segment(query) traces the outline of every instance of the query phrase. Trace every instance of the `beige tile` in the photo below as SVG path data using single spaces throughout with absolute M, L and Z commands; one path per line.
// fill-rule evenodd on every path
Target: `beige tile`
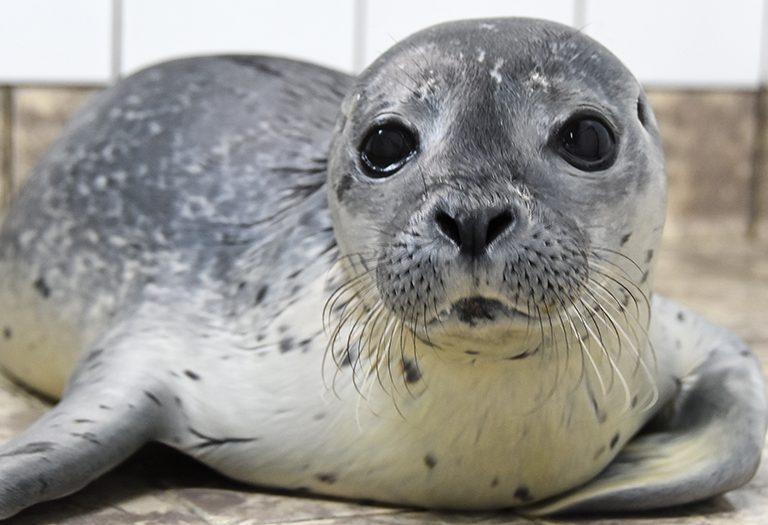
M 667 296 L 684 303 L 709 318 L 729 328 L 753 346 L 768 365 L 768 324 L 765 319 L 768 308 L 768 242 L 750 243 L 740 238 L 721 237 L 706 239 L 666 239 L 659 256 L 655 290 Z
M 726 232 L 740 234 L 745 233 L 754 146 L 756 94 L 750 91 L 695 91 L 651 90 L 649 96 L 663 137 L 669 182 L 668 235 L 683 236 L 689 233 L 710 233 Z
M 318 499 L 299 496 L 259 493 L 249 488 L 243 491 L 234 490 L 226 484 L 219 488 L 181 487 L 174 489 L 179 500 L 195 510 L 197 514 L 222 525 L 236 525 L 247 523 L 252 525 L 279 522 L 288 520 L 297 521 L 319 519 L 327 520 L 333 518 L 348 520 L 354 517 L 371 519 L 375 516 L 388 515 L 399 512 L 397 509 L 363 505 L 352 503 Z
M 90 96 L 100 90 L 93 88 L 63 87 L 59 88 L 28 88 L 17 88 L 15 96 L 14 147 L 14 185 L 18 188 L 48 147 L 58 136 L 71 115 L 81 107 Z
M 481 513 L 477 514 L 459 513 L 408 512 L 408 510 L 393 514 L 372 516 L 356 516 L 327 520 L 287 521 L 273 522 L 267 525 L 377 525 L 532 525 L 534 520 L 519 516 L 509 512 L 490 514 Z M 259 522 L 252 523 L 248 520 L 241 525 L 266 525 Z
M 21 387 L 12 382 L 6 375 L 0 372 L 0 442 L 3 442 L 22 431 L 38 418 L 50 407 L 48 403 L 32 395 Z

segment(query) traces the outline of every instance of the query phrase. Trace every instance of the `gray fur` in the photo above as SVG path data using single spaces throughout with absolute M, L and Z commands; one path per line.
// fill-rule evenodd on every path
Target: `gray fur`
M 0 362 L 9 373 L 32 388 L 64 400 L 27 431 L 0 449 L 0 518 L 78 489 L 152 439 L 168 443 L 233 478 L 252 483 L 409 505 L 483 509 L 542 503 L 539 512 L 594 509 L 648 509 L 708 497 L 746 482 L 755 470 L 765 429 L 765 399 L 758 365 L 734 337 L 684 311 L 690 324 L 680 324 L 676 307 L 651 295 L 654 256 L 663 227 L 665 182 L 658 130 L 641 88 L 615 57 L 585 36 L 559 24 L 522 19 L 455 22 L 426 30 L 397 45 L 356 79 L 318 67 L 276 58 L 236 56 L 197 58 L 170 62 L 139 72 L 97 97 L 76 117 L 21 191 L 0 231 L 0 301 L 5 337 L 0 343 Z M 569 115 L 586 108 L 599 113 L 614 127 L 620 146 L 615 165 L 586 175 L 558 157 L 551 139 Z M 394 177 L 372 180 L 361 172 L 357 147 L 372 123 L 395 116 L 418 132 L 419 152 Z M 511 211 L 514 224 L 490 245 L 487 255 L 470 262 L 439 234 L 434 219 L 438 207 L 458 216 L 491 207 Z M 657 467 L 646 444 L 680 462 L 680 475 L 649 482 L 641 476 Z M 674 453 L 679 442 L 700 443 L 704 458 L 689 460 Z M 472 314 L 455 309 L 467 297 L 484 297 Z M 324 351 L 340 365 L 323 383 Z M 655 433 L 632 437 L 657 413 Z

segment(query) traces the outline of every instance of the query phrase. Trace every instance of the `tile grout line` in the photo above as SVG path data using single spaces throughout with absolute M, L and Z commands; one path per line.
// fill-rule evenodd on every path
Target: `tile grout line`
M 14 136 L 14 128 L 13 124 L 14 118 L 14 106 L 13 102 L 14 88 L 9 85 L 0 86 L 0 107 L 2 107 L 2 122 L 0 122 L 0 130 L 2 130 L 2 144 L 0 144 L 0 155 L 2 159 L 0 166 L 0 209 L 5 208 L 10 201 L 14 188 L 14 175 L 13 171 L 14 167 L 13 156 Z
M 765 218 L 768 211 L 762 201 L 766 189 L 768 174 L 768 85 L 762 84 L 756 94 L 755 107 L 755 124 L 753 132 L 754 145 L 753 145 L 752 166 L 749 183 L 749 191 L 747 211 L 747 238 L 755 240 L 759 235 L 760 222 Z
M 752 162 L 752 171 L 750 175 L 747 215 L 747 237 L 754 240 L 758 237 L 760 224 L 764 219 L 768 219 L 768 209 L 762 201 L 762 195 L 767 192 L 768 180 L 768 1 L 764 0 L 762 5 L 761 42 L 758 69 L 758 82 L 755 105 L 754 104 L 755 114 L 754 140 Z
M 587 16 L 587 11 L 588 7 L 587 4 L 588 0 L 573 0 L 573 11 L 572 26 L 581 32 L 585 28 L 586 24 Z
M 368 7 L 367 0 L 354 0 L 353 7 L 352 62 L 353 74 L 357 74 L 364 68 L 366 56 L 366 27 Z
M 110 51 L 110 79 L 113 83 L 121 77 L 123 52 L 123 10 L 124 6 L 122 0 L 112 0 L 111 5 Z

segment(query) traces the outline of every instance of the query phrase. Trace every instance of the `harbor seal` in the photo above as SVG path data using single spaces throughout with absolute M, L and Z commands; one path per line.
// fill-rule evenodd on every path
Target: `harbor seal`
M 37 168 L 6 215 L 0 238 L 0 299 L 3 331 L 0 361 L 5 371 L 30 388 L 61 400 L 50 412 L 0 449 L 0 515 L 5 518 L 32 504 L 73 493 L 150 441 L 164 442 L 241 482 L 409 506 L 470 510 L 518 507 L 529 513 L 649 509 L 695 501 L 747 483 L 757 468 L 766 428 L 766 401 L 759 363 L 738 338 L 652 291 L 654 264 L 664 221 L 665 177 L 658 129 L 641 86 L 615 57 L 585 35 L 564 25 L 527 19 L 491 19 L 449 23 L 424 30 L 393 47 L 356 78 L 313 65 L 269 57 L 225 56 L 184 59 L 151 67 L 116 84 L 82 110 Z

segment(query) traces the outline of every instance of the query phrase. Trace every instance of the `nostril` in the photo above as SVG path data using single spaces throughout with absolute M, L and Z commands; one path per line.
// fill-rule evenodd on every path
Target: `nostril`
M 500 213 L 491 219 L 488 224 L 486 236 L 486 245 L 489 245 L 500 236 L 513 224 L 514 220 L 513 214 L 508 209 Z
M 435 221 L 440 231 L 458 247 L 462 246 L 460 228 L 456 220 L 447 213 L 442 210 L 438 210 L 435 215 Z

